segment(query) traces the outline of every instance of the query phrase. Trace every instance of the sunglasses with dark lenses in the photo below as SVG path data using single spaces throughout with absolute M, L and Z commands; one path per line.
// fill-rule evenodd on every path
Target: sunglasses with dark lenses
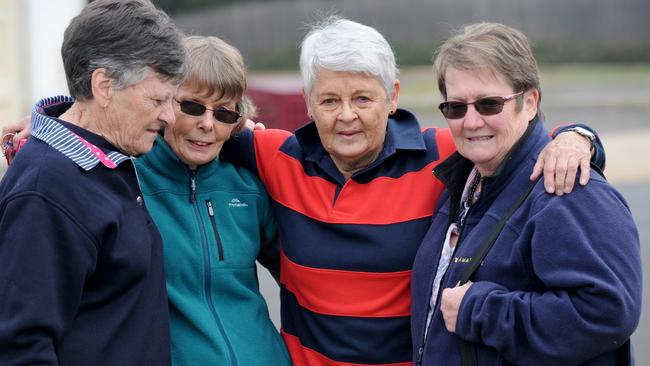
M 501 113 L 506 102 L 523 94 L 526 91 L 522 91 L 514 94 L 502 97 L 497 96 L 481 98 L 473 102 L 468 103 L 457 101 L 448 101 L 441 103 L 438 107 L 444 116 L 449 119 L 457 119 L 462 118 L 466 115 L 469 105 L 473 104 L 478 113 L 485 116 L 495 115 Z
M 234 124 L 238 122 L 241 117 L 241 115 L 237 112 L 226 109 L 222 107 L 217 109 L 210 109 L 203 105 L 192 101 L 175 101 L 180 104 L 180 111 L 188 115 L 197 117 L 202 116 L 205 112 L 207 110 L 212 112 L 215 119 L 220 122 L 228 124 Z

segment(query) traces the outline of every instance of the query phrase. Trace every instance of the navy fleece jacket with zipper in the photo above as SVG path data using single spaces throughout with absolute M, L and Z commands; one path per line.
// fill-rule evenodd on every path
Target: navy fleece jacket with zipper
M 638 234 L 630 212 L 622 196 L 596 172 L 592 170 L 590 184 L 583 186 L 577 185 L 571 194 L 561 197 L 547 194 L 540 180 L 523 204 L 508 221 L 491 250 L 472 278 L 473 283 L 461 302 L 456 325 L 456 334 L 447 331 L 439 306 L 439 296 L 426 341 L 424 331 L 434 275 L 448 225 L 457 218 L 460 196 L 466 179 L 473 164 L 456 153 L 434 170 L 447 187 L 431 226 L 417 254 L 414 264 L 412 286 L 412 330 L 415 361 L 422 350 L 422 365 L 460 365 L 459 355 L 460 339 L 477 344 L 478 365 L 516 364 L 521 365 L 615 365 L 616 350 L 628 339 L 638 324 L 641 308 L 642 281 Z M 495 176 L 484 177 L 481 197 L 470 209 L 450 264 L 441 284 L 441 289 L 455 286 L 485 238 L 504 213 L 529 184 L 529 176 L 538 153 L 548 141 L 548 134 L 537 118 Z
M 36 138 L 30 138 L 17 156 L 0 184 L 0 365 L 53 365 L 80 366 L 97 365 L 142 366 L 162 366 L 170 364 L 168 311 L 162 253 L 162 239 L 143 203 L 132 161 L 128 158 L 112 170 L 100 164 L 87 171 L 51 146 Z M 116 151 L 104 138 L 72 125 L 65 126 L 105 152 Z

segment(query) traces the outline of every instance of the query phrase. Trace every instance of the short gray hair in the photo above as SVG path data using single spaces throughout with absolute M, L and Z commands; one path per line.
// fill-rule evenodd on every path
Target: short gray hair
M 541 92 L 539 78 L 539 70 L 528 40 L 524 34 L 517 30 L 499 23 L 478 23 L 464 26 L 460 31 L 441 45 L 436 52 L 434 60 L 434 67 L 437 77 L 438 88 L 445 100 L 447 96 L 445 74 L 448 68 L 454 68 L 462 70 L 469 70 L 479 68 L 484 68 L 498 75 L 502 75 L 511 85 L 516 92 L 534 89 L 539 90 L 538 111 L 541 115 L 539 104 L 541 100 Z M 517 106 L 521 106 L 519 97 Z
M 334 71 L 349 72 L 365 74 L 377 78 L 384 87 L 388 98 L 392 96 L 393 85 L 397 78 L 398 72 L 394 54 L 386 39 L 374 28 L 336 16 L 331 16 L 312 26 L 310 31 L 302 41 L 300 59 L 300 68 L 306 95 L 310 93 L 319 68 Z
M 113 78 L 113 86 L 118 89 L 140 82 L 152 71 L 175 84 L 180 84 L 184 78 L 187 71 L 187 53 L 182 43 L 183 35 L 174 25 L 168 15 L 158 9 L 148 0 L 96 0 L 85 7 L 71 22 L 65 31 L 61 52 L 68 85 L 71 96 L 80 100 L 92 100 L 91 79 L 92 73 L 99 68 L 106 68 L 109 77 Z

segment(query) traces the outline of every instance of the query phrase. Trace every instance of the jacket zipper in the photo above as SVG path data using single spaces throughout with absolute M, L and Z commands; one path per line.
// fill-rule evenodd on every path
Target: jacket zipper
M 222 323 L 219 317 L 213 302 L 211 294 L 212 283 L 211 268 L 211 260 L 209 246 L 205 229 L 205 224 L 196 200 L 196 170 L 190 170 L 190 190 L 191 188 L 190 200 L 196 216 L 199 222 L 201 242 L 205 269 L 204 274 L 204 287 L 205 295 L 208 307 L 212 315 L 220 335 L 226 344 L 229 357 L 232 362 L 231 364 L 234 366 L 238 365 L 232 345 L 225 331 Z
M 190 200 L 193 204 L 196 203 L 196 170 L 191 170 L 190 173 Z
M 224 260 L 224 252 L 222 242 L 217 228 L 215 216 L 211 200 L 206 200 L 205 203 L 207 207 L 208 212 L 211 224 L 216 241 L 218 250 L 219 258 L 220 262 Z
M 436 307 L 433 312 L 429 326 L 430 328 L 433 324 L 435 319 L 438 314 L 439 310 L 439 302 L 441 297 L 442 291 L 442 287 L 445 282 L 448 273 L 451 268 L 451 263 L 450 263 L 445 273 L 441 279 L 439 289 L 435 303 Z M 414 366 L 421 366 L 422 364 L 425 348 L 428 341 L 431 332 L 424 328 L 422 342 L 418 350 L 418 356 L 417 361 Z M 456 247 L 453 252 L 456 253 L 461 242 L 463 238 L 465 224 L 460 229 L 458 235 L 458 239 L 456 243 Z M 466 213 L 465 220 L 467 220 L 472 209 L 471 206 Z M 449 226 L 452 222 L 450 218 L 448 225 Z M 427 303 L 427 309 L 430 301 L 430 299 Z M 450 260 L 451 262 L 453 259 L 453 254 Z M 437 260 L 440 261 L 440 255 Z M 434 281 L 435 279 L 435 272 L 434 274 Z M 433 286 L 429 286 L 430 288 Z

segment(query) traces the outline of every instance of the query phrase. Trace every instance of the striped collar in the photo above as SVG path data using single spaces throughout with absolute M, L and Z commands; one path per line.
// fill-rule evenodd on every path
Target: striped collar
M 387 157 L 392 155 L 398 150 L 426 150 L 426 146 L 422 134 L 422 130 L 415 116 L 407 110 L 401 109 L 397 109 L 396 113 L 390 116 L 388 120 L 386 134 L 384 144 L 381 152 L 375 161 L 369 165 L 376 165 L 375 162 L 380 162 Z M 301 147 L 307 154 L 309 160 L 315 161 L 319 161 L 330 155 L 323 146 L 314 120 L 301 127 L 295 131 L 296 138 Z
M 117 151 L 111 151 L 105 152 L 68 128 L 54 118 L 55 116 L 50 116 L 46 114 L 46 109 L 60 105 L 70 104 L 74 102 L 73 98 L 65 96 L 56 96 L 43 99 L 35 104 L 32 111 L 31 124 L 31 135 L 38 139 L 43 141 L 73 161 L 83 169 L 89 171 L 101 162 L 105 166 L 110 169 L 114 169 L 121 163 L 129 159 L 129 156 Z

